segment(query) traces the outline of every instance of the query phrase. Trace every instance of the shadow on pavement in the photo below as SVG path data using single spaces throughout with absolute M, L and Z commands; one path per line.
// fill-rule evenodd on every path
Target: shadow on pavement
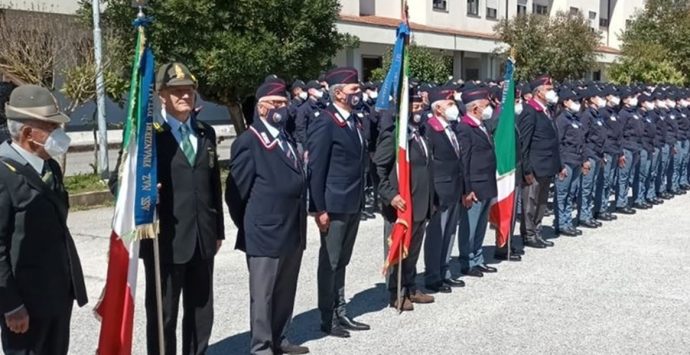
M 370 313 L 377 312 L 387 307 L 387 291 L 384 283 L 379 283 L 368 289 L 360 292 L 354 295 L 348 304 L 347 309 L 350 316 L 354 318 Z M 298 345 L 327 336 L 320 331 L 320 314 L 318 309 L 313 309 L 295 316 L 293 318 L 288 335 L 290 342 Z M 249 351 L 250 336 L 250 332 L 244 332 L 229 337 L 209 346 L 207 354 L 212 355 L 233 355 L 245 354 Z

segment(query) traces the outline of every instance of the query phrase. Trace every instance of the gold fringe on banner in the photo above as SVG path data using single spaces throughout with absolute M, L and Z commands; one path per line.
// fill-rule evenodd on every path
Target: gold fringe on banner
M 159 224 L 156 220 L 154 223 L 137 226 L 135 231 L 137 240 L 152 239 L 156 239 L 159 232 Z

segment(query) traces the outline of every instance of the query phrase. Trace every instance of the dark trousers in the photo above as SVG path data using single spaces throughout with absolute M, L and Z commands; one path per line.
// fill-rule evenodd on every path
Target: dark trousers
M 280 345 L 287 345 L 286 335 L 291 322 L 294 306 L 298 278 L 303 252 L 300 248 L 290 255 L 279 257 L 261 257 L 247 256 L 247 262 L 249 273 L 250 303 L 250 326 L 251 332 L 250 353 L 271 355 L 280 352 Z
M 413 224 L 411 240 L 409 245 L 407 258 L 403 259 L 402 263 L 401 278 L 401 285 L 404 290 L 406 295 L 414 294 L 417 289 L 415 280 L 417 275 L 416 265 L 420 255 L 426 228 L 426 221 L 415 221 Z M 389 278 L 388 287 L 392 297 L 397 297 L 398 269 L 399 265 L 395 265 L 390 271 Z
M 3 353 L 9 355 L 64 355 L 68 354 L 70 331 L 70 323 L 72 308 L 71 304 L 65 307 L 64 313 L 60 315 L 46 318 L 29 316 L 29 328 L 27 332 L 23 334 L 18 334 L 11 331 L 7 326 L 4 317 L 0 322 L 0 327 Z
M 181 293 L 183 295 L 182 346 L 182 354 L 204 354 L 207 350 L 213 323 L 213 259 L 203 260 L 196 251 L 193 258 L 185 264 L 161 264 L 161 281 L 165 354 L 176 354 L 177 346 L 176 335 L 177 321 Z M 154 262 L 152 258 L 145 258 L 144 263 L 146 283 L 145 304 L 146 312 L 147 350 L 149 355 L 158 355 L 158 328 Z
M 428 286 L 451 277 L 449 266 L 451 247 L 454 243 L 456 234 L 458 230 L 459 206 L 459 202 L 448 207 L 444 210 L 438 210 L 434 212 L 426 228 L 426 238 L 424 243 L 425 259 L 425 282 Z
M 317 275 L 318 283 L 318 306 L 321 313 L 322 326 L 330 328 L 334 317 L 346 317 L 345 298 L 344 293 L 346 268 L 350 261 L 360 222 L 360 213 L 355 214 L 329 214 L 330 220 L 330 226 L 327 232 L 320 234 L 321 245 L 320 249 Z
M 520 227 L 520 231 L 523 238 L 528 240 L 532 240 L 539 236 L 547 202 L 549 193 L 549 185 L 553 177 L 537 177 L 532 185 L 525 185 L 522 189 L 522 210 Z

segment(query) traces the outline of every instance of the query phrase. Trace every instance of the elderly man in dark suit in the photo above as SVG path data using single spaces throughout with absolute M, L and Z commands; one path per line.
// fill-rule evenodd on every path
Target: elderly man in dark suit
M 458 227 L 458 209 L 462 192 L 463 169 L 460 161 L 461 155 L 460 146 L 455 132 L 450 124 L 457 123 L 459 115 L 459 109 L 454 99 L 454 89 L 446 87 L 433 88 L 429 93 L 432 111 L 432 117 L 428 119 L 424 126 L 429 143 L 429 149 L 433 158 L 434 184 L 434 194 L 439 206 L 438 210 L 433 213 L 427 227 L 424 249 L 425 253 L 425 287 L 432 292 L 451 293 L 451 287 L 464 287 L 464 281 L 452 279 L 449 267 L 450 249 L 453 244 Z
M 488 214 L 492 199 L 497 196 L 496 173 L 496 161 L 493 140 L 483 121 L 492 118 L 493 111 L 489 103 L 489 92 L 483 88 L 466 91 L 463 96 L 466 108 L 466 114 L 458 126 L 461 157 L 464 172 L 462 205 L 460 209 L 460 231 L 459 236 L 461 272 L 467 276 L 482 277 L 484 273 L 494 273 L 497 269 L 485 264 L 482 248 L 488 221 Z
M 555 91 L 550 76 L 543 75 L 532 81 L 530 85 L 533 89 L 533 96 L 524 107 L 522 112 L 518 119 L 518 126 L 521 151 L 520 150 L 523 177 L 522 198 L 522 209 L 520 231 L 526 246 L 537 248 L 553 246 L 553 242 L 544 240 L 541 235 L 541 226 L 545 211 L 548 198 L 549 186 L 555 176 L 564 170 L 559 154 L 559 144 L 556 124 L 547 106 L 557 104 L 558 96 Z
M 162 290 L 165 350 L 167 354 L 174 354 L 177 348 L 176 333 L 180 297 L 183 293 L 182 353 L 187 354 L 203 354 L 207 350 L 213 323 L 213 266 L 214 258 L 224 239 L 224 227 L 222 203 L 222 188 L 217 156 L 215 131 L 211 126 L 197 119 L 195 107 L 197 80 L 183 63 L 170 63 L 162 66 L 157 73 L 156 85 L 162 108 L 156 124 L 156 137 L 159 201 L 157 208 L 160 220 L 160 231 L 157 241 L 160 247 L 161 286 Z M 159 354 L 153 247 L 153 240 L 143 240 L 140 244 L 140 255 L 144 263 L 146 282 L 147 349 L 149 354 Z M 113 191 L 117 183 L 117 173 L 111 175 L 110 186 Z
M 397 285 L 398 281 L 398 264 L 391 270 L 388 283 L 390 295 L 390 306 L 407 311 L 414 310 L 413 303 L 425 304 L 434 302 L 434 297 L 424 294 L 416 285 L 416 266 L 421 250 L 426 224 L 430 217 L 434 206 L 432 158 L 428 142 L 425 137 L 422 129 L 423 113 L 423 103 L 421 97 L 414 95 L 410 97 L 411 106 L 408 130 L 408 148 L 410 171 L 410 187 L 412 201 L 406 201 L 400 196 L 396 166 L 397 146 L 396 148 L 395 126 L 390 125 L 381 132 L 376 153 L 373 159 L 380 181 L 379 190 L 382 200 L 383 207 L 382 214 L 390 226 L 397 218 L 397 210 L 404 211 L 408 208 L 412 208 L 413 217 L 412 234 L 407 257 L 402 260 L 401 283 L 406 292 L 402 297 L 402 305 L 398 305 Z M 389 238 L 391 228 L 384 228 L 384 237 Z
M 297 151 L 297 147 L 285 130 L 289 117 L 285 84 L 278 82 L 262 84 L 255 93 L 258 101 L 252 125 L 233 143 L 231 151 L 230 172 L 227 182 L 226 199 L 233 220 L 239 229 L 236 247 L 246 253 L 250 284 L 251 354 L 272 354 L 276 353 L 299 354 L 309 353 L 308 349 L 290 344 L 286 337 L 292 314 L 303 251 L 306 245 L 306 178 Z
M 63 184 L 62 172 L 55 158 L 66 153 L 71 141 L 60 126 L 69 121 L 68 117 L 59 112 L 55 99 L 47 89 L 31 85 L 17 87 L 13 92 L 6 107 L 6 112 L 11 140 L 0 144 L 0 310 L 5 317 L 0 323 L 2 347 L 5 354 L 68 354 L 71 314 L 74 301 L 80 306 L 86 305 L 87 299 L 83 275 L 78 254 L 67 225 L 68 205 L 68 195 Z
M 331 336 L 347 338 L 350 330 L 355 331 L 370 330 L 368 325 L 355 321 L 347 315 L 344 291 L 345 285 L 345 273 L 351 257 L 359 226 L 361 212 L 364 205 L 364 177 L 366 158 L 366 143 L 361 119 L 352 111 L 362 102 L 362 95 L 358 82 L 358 73 L 355 68 L 344 67 L 330 70 L 324 77 L 328 84 L 331 103 L 324 109 L 314 112 L 309 125 L 307 139 L 309 186 L 310 190 L 310 211 L 314 214 L 317 225 L 321 233 L 321 244 L 318 267 L 318 306 L 321 313 L 321 330 Z

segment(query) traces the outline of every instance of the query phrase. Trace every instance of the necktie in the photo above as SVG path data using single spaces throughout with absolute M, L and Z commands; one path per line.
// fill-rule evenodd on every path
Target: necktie
M 41 176 L 42 181 L 52 189 L 54 189 L 54 176 L 52 170 L 47 162 L 45 164 L 44 162 L 43 170 Z
M 184 124 L 180 126 L 181 140 L 182 150 L 190 165 L 194 165 L 195 159 L 195 152 L 190 139 L 190 131 L 187 125 Z
M 289 143 L 285 136 L 282 133 L 279 137 L 279 143 L 281 148 L 288 158 L 293 164 L 294 168 L 298 168 L 298 162 L 296 156 L 294 155 Z
M 415 130 L 413 133 L 414 140 L 419 144 L 426 158 L 428 159 L 428 153 L 427 148 L 425 144 L 418 131 Z
M 446 128 L 447 132 L 450 138 L 451 142 L 456 154 L 459 155 L 460 151 L 458 142 L 454 132 L 451 130 L 449 126 L 447 127 Z

